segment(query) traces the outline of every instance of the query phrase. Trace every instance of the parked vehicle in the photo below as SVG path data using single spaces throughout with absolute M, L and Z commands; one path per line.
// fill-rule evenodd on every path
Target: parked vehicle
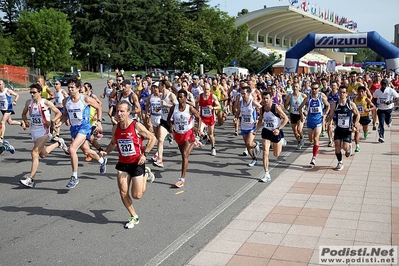
M 74 73 L 65 73 L 61 78 L 60 80 L 61 86 L 67 86 L 67 84 L 68 80 L 74 78 L 78 78 L 78 76 Z

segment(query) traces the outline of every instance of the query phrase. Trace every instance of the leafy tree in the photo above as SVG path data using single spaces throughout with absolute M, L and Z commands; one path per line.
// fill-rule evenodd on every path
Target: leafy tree
M 73 45 L 73 41 L 70 37 L 71 33 L 71 26 L 67 19 L 66 15 L 51 8 L 49 9 L 44 7 L 41 10 L 29 13 L 25 12 L 22 13 L 17 24 L 18 28 L 15 37 L 16 46 L 19 53 L 24 56 L 24 61 L 25 65 L 30 65 L 30 47 L 36 47 L 35 58 L 35 66 L 41 68 L 42 72 L 46 73 L 51 70 L 56 70 L 63 69 L 70 65 L 71 59 L 70 60 L 69 50 Z
M 354 62 L 380 62 L 385 60 L 370 48 L 360 48 L 358 49 L 357 50 L 357 55 L 354 56 Z
M 244 15 L 249 13 L 248 9 L 242 9 L 240 13 L 239 11 L 237 15 L 239 16 Z
M 199 14 L 205 9 L 209 7 L 209 6 L 207 3 L 210 1 L 208 0 L 190 0 L 192 1 L 183 2 L 182 1 L 181 6 L 189 19 L 196 20 L 199 18 Z
M 5 34 L 14 34 L 16 30 L 16 26 L 15 22 L 18 20 L 21 8 L 21 1 L 17 0 L 2 0 L 4 1 L 0 1 L 0 9 L 4 14 L 4 16 L 2 22 L 2 26 L 3 26 L 5 30 Z

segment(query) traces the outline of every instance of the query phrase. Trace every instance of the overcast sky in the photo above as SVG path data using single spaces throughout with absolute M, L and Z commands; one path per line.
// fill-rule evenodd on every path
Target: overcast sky
M 335 13 L 341 17 L 345 17 L 357 23 L 359 32 L 376 31 L 389 42 L 393 42 L 394 38 L 394 25 L 399 23 L 399 0 L 382 0 L 378 1 L 374 0 L 315 0 L 311 1 L 307 1 L 310 5 L 319 8 L 328 10 Z M 219 5 L 220 10 L 227 12 L 229 15 L 234 16 L 243 9 L 248 9 L 249 12 L 261 9 L 263 9 L 265 4 L 268 7 L 289 5 L 289 0 L 244 0 L 211 0 L 208 4 L 213 7 Z M 299 4 L 303 1 L 298 0 Z M 294 4 L 295 8 L 298 4 Z

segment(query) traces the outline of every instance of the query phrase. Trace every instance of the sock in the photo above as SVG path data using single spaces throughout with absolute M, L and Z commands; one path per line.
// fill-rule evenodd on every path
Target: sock
M 103 157 L 99 157 L 101 158 L 97 161 L 101 164 L 104 162 L 104 158 Z
M 342 153 L 340 152 L 338 153 L 336 153 L 336 157 L 339 162 L 343 161 L 342 160 Z
M 77 172 L 72 172 L 72 176 L 76 178 L 77 178 Z
M 316 157 L 318 153 L 319 145 L 314 145 L 313 148 L 313 157 Z

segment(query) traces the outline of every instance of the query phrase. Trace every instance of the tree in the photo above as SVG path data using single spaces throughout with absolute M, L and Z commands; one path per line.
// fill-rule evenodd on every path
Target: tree
M 384 61 L 384 59 L 370 48 L 361 48 L 357 49 L 357 55 L 354 56 L 354 62 L 361 62 L 359 63 L 366 62 L 379 62 Z
M 42 71 L 42 73 L 46 73 L 51 70 L 65 68 L 70 65 L 71 60 L 70 57 L 69 52 L 74 42 L 70 37 L 71 33 L 71 26 L 67 19 L 66 15 L 51 8 L 49 9 L 44 7 L 41 10 L 29 13 L 25 12 L 22 13 L 17 23 L 18 28 L 15 35 L 15 41 L 18 52 L 24 56 L 24 61 L 25 65 L 30 65 L 30 47 L 36 47 L 35 60 L 35 66 L 39 67 Z
M 199 18 L 199 14 L 204 10 L 210 6 L 207 3 L 210 1 L 208 0 L 189 0 L 191 1 L 183 2 L 182 1 L 181 6 L 186 14 L 187 18 L 194 20 L 196 20 Z
M 2 26 L 4 27 L 6 36 L 7 35 L 16 33 L 16 24 L 15 24 L 19 17 L 21 9 L 21 1 L 17 0 L 3 0 L 5 1 L 0 1 L 0 9 L 4 14 L 4 16 L 2 22 Z
M 244 15 L 249 13 L 248 9 L 242 9 L 240 13 L 239 11 L 237 15 L 239 16 Z

